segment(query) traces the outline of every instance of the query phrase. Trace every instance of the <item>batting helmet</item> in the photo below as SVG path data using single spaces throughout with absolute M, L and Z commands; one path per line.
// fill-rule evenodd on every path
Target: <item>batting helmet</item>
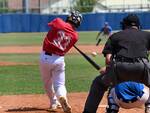
M 77 11 L 71 11 L 71 12 L 68 16 L 66 20 L 66 22 L 70 22 L 71 23 L 77 28 L 80 26 L 82 19 L 82 15 Z
M 124 18 L 123 19 L 121 23 L 122 30 L 123 29 L 124 29 L 131 26 L 137 26 L 139 30 L 140 26 L 140 21 L 137 15 L 135 14 L 130 14 Z

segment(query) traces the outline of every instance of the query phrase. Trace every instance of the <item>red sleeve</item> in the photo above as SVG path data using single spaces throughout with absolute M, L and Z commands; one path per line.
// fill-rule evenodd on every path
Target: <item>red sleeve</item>
M 64 22 L 61 18 L 57 18 L 53 20 L 49 23 L 48 22 L 48 26 L 53 28 L 53 27 L 58 29 L 61 28 L 62 28 L 62 23 Z

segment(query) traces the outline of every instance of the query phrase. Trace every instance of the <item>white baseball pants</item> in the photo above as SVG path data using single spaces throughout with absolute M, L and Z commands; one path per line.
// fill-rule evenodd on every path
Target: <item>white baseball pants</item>
M 56 103 L 58 97 L 59 98 L 60 96 L 64 96 L 66 99 L 66 93 L 67 93 L 65 85 L 65 67 L 64 56 L 59 56 L 54 54 L 50 55 L 46 55 L 45 52 L 41 52 L 40 59 L 40 71 L 41 75 L 44 85 L 45 90 L 50 100 L 50 104 L 52 104 Z

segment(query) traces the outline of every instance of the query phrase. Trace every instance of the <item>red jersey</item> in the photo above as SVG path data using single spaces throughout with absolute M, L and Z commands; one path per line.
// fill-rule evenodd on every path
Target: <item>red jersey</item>
M 55 19 L 49 23 L 48 24 L 51 28 L 47 34 L 44 40 L 43 46 L 43 50 L 49 53 L 52 53 L 57 55 L 64 56 L 77 41 L 78 39 L 78 35 L 74 28 L 68 23 L 63 21 L 62 19 L 58 18 Z

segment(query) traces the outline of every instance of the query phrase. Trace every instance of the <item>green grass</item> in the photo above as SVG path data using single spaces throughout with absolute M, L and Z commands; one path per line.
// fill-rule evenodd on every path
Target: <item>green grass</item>
M 0 69 L 0 86 L 2 86 L 0 89 L 0 95 L 13 94 L 25 94 L 40 93 L 44 93 L 43 86 L 40 76 L 39 67 L 39 54 L 1 54 L 0 57 L 0 62 L 6 61 L 6 62 L 27 63 L 31 63 L 28 65 L 19 65 L 19 64 L 15 66 L 1 66 Z M 100 73 L 95 69 L 80 55 L 73 55 L 67 54 L 65 59 L 66 65 L 66 84 L 68 92 L 75 92 L 88 91 L 93 79 Z M 32 46 L 36 45 L 37 46 L 41 46 L 42 44 L 43 38 L 45 37 L 46 33 L 6 33 L 2 34 L 1 32 L 0 37 L 0 42 L 1 42 L 0 46 Z M 79 40 L 76 44 L 94 44 L 95 46 L 96 40 L 96 36 L 98 32 L 79 32 Z M 95 57 L 91 57 L 99 64 L 104 65 L 104 60 L 102 56 L 97 56 Z M 102 43 L 102 45 L 105 41 L 105 38 Z
M 67 82 L 67 86 L 70 92 L 75 92 L 88 91 L 90 85 L 95 76 L 99 75 L 99 73 L 96 69 L 91 66 L 91 64 L 84 59 L 81 55 L 71 55 L 73 56 L 68 56 L 66 59 L 66 70 L 67 80 L 66 78 Z M 104 61 L 102 56 L 98 56 L 92 59 L 94 60 L 94 61 L 99 64 L 103 66 L 104 64 L 103 60 Z
M 1 88 L 0 89 L 0 93 L 1 95 L 16 94 L 24 94 L 39 93 L 43 93 L 44 91 L 42 89 L 42 84 L 39 74 L 38 65 L 34 66 L 21 66 L 17 65 L 19 66 L 4 66 L 0 68 L 0 82 L 1 80 L 0 84 Z
M 0 57 L 1 60 L 0 61 L 5 61 L 5 60 L 13 62 L 30 62 L 34 64 L 35 65 L 26 65 L 8 66 L 4 66 L 0 67 L 0 86 L 2 86 L 0 89 L 0 95 L 17 94 L 32 94 L 36 93 L 36 94 L 40 93 L 44 93 L 43 86 L 42 82 L 40 77 L 39 68 L 38 62 L 39 56 L 38 54 L 29 54 L 19 55 L 12 54 L 10 58 L 10 56 L 6 54 L 2 54 Z M 99 72 L 90 65 L 82 56 L 78 55 L 67 55 L 65 59 L 66 65 L 66 84 L 68 92 L 75 92 L 88 91 L 91 83 L 95 76 L 99 74 Z M 99 64 L 104 65 L 104 61 L 102 56 L 97 56 L 92 59 L 94 60 Z M 25 59 L 27 60 L 22 60 Z M 29 57 L 30 55 L 30 59 Z M 102 64 L 101 62 L 102 60 Z
M 38 63 L 39 58 L 39 54 L 0 54 L 0 61 L 11 62 L 15 62 L 20 63 L 18 62 L 27 63 Z
M 42 44 L 42 42 L 46 34 L 47 33 L 1 33 L 0 36 L 0 42 L 1 42 L 0 46 L 17 46 L 15 45 L 20 46 L 30 46 L 37 45 L 41 46 Z M 95 45 L 97 41 L 96 38 L 98 32 L 79 32 L 79 39 L 77 43 L 78 44 L 93 44 Z M 104 44 L 106 40 L 107 39 L 103 39 L 101 43 L 102 44 Z
M 17 94 L 39 94 L 44 93 L 43 86 L 40 75 L 39 68 L 39 54 L 0 54 L 0 62 L 6 61 L 6 62 L 27 63 L 32 63 L 28 65 L 4 66 L 0 66 L 0 95 Z M 66 66 L 66 84 L 68 92 L 86 92 L 88 91 L 93 79 L 95 78 L 95 76 L 99 75 L 99 72 L 89 63 L 80 55 L 73 55 L 67 54 L 65 58 Z M 40 46 L 42 45 L 42 41 L 46 34 L 47 33 L 3 33 L 5 34 L 0 34 L 0 46 L 31 46 L 29 45 L 33 46 L 35 45 Z M 79 32 L 79 40 L 76 44 L 96 44 L 96 37 L 98 32 Z M 91 58 L 94 60 L 99 64 L 102 66 L 104 65 L 104 57 L 99 55 Z M 102 39 L 104 40 L 100 43 L 103 44 L 106 42 L 106 39 Z
M 95 45 L 97 41 L 96 39 L 98 32 L 94 31 L 92 32 L 79 32 L 79 42 L 78 40 L 77 44 L 85 44 L 89 45 L 90 44 L 94 44 Z M 105 43 L 107 39 L 103 38 L 101 43 L 99 44 L 104 44 Z
M 1 42 L 0 46 L 12 46 L 16 45 L 21 46 L 36 45 L 41 45 L 42 43 L 42 41 L 44 37 L 46 34 L 47 33 L 8 33 L 4 34 L 6 33 L 2 34 L 1 32 L 0 37 L 0 42 Z

